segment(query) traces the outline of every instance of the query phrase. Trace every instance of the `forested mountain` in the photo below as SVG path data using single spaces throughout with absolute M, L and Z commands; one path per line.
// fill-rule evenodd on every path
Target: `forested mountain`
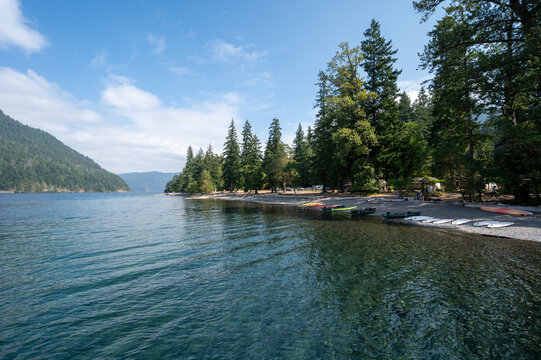
M 130 173 L 118 174 L 129 186 L 132 192 L 153 193 L 162 193 L 164 188 L 166 184 L 176 173 L 165 173 L 153 171 L 151 172 L 138 172 Z
M 129 191 L 128 185 L 119 177 L 103 169 L 91 159 L 79 153 L 65 145 L 47 132 L 24 125 L 6 115 L 0 109 L 0 191 L 33 192 L 100 192 Z

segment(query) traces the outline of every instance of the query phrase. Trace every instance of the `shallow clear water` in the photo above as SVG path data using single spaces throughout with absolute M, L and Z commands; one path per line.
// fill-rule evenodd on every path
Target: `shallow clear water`
M 541 357 L 541 244 L 397 225 L 377 219 L 351 220 L 344 216 L 324 217 L 314 211 L 212 200 L 186 200 L 176 197 L 129 194 L 0 194 L 0 358 L 258 358 L 362 358 L 482 359 L 491 358 L 532 359 Z

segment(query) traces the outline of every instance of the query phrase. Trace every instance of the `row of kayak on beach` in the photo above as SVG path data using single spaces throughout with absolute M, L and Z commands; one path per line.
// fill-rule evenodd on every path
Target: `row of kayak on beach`
M 358 209 L 357 206 L 346 207 L 345 205 L 327 205 L 320 203 L 306 203 L 302 204 L 299 204 L 299 206 L 309 208 L 319 209 L 324 211 L 335 212 L 340 212 L 349 211 L 353 215 L 366 215 L 375 213 L 376 209 L 375 207 L 370 207 L 362 209 Z M 388 219 L 401 218 L 412 216 L 420 215 L 420 212 L 412 212 L 408 211 L 404 213 L 389 213 L 383 214 L 383 217 Z
M 304 204 L 299 204 L 299 206 L 305 207 L 309 208 L 320 209 L 324 211 L 337 212 L 341 212 L 348 211 L 353 215 L 363 215 L 372 214 L 376 212 L 376 208 L 357 209 L 357 206 L 346 207 L 345 205 L 325 205 L 321 203 L 306 203 Z
M 414 212 L 409 211 L 401 213 L 392 213 L 388 212 L 382 215 L 385 219 L 403 219 L 409 221 L 417 221 L 425 223 L 431 223 L 437 225 L 442 224 L 463 225 L 471 222 L 474 220 L 464 218 L 460 219 L 442 218 L 438 218 L 427 216 L 421 216 L 421 212 L 418 211 Z M 355 206 L 349 207 L 342 205 L 327 205 L 320 203 L 304 203 L 298 205 L 302 207 L 318 209 L 331 212 L 348 211 L 353 215 L 366 215 L 375 213 L 376 208 L 371 208 L 359 209 Z M 479 221 L 474 223 L 471 225 L 478 227 L 486 226 L 489 228 L 497 228 L 510 226 L 514 224 L 514 222 L 491 221 Z M 505 213 L 501 210 L 511 210 L 509 209 L 497 209 L 500 211 L 492 211 L 481 208 L 483 210 L 491 212 Z M 524 214 L 514 213 L 507 213 L 511 215 L 522 215 Z
M 417 221 L 425 223 L 438 224 L 445 224 L 449 223 L 453 225 L 463 225 L 471 222 L 474 220 L 465 218 L 459 219 L 451 219 L 443 218 L 443 219 L 426 216 L 412 216 L 404 218 L 404 220 L 413 221 Z M 485 226 L 489 228 L 497 228 L 510 226 L 514 224 L 514 222 L 490 221 L 479 221 L 474 223 L 471 225 L 478 227 L 483 227 Z

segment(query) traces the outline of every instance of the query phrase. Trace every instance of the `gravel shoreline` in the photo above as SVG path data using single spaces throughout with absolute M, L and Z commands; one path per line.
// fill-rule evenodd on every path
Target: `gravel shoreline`
M 296 206 L 304 202 L 318 202 L 326 205 L 337 204 L 348 206 L 356 206 L 361 209 L 368 207 L 376 207 L 376 212 L 370 216 L 380 217 L 387 212 L 421 211 L 421 215 L 439 218 L 468 218 L 474 221 L 461 225 L 424 223 L 419 221 L 409 221 L 401 219 L 387 220 L 381 221 L 393 221 L 415 226 L 421 226 L 453 230 L 477 234 L 531 241 L 541 241 L 541 207 L 524 208 L 535 213 L 530 216 L 517 216 L 491 213 L 483 211 L 477 207 L 468 207 L 454 200 L 435 202 L 414 200 L 410 198 L 406 201 L 396 201 L 390 196 L 369 196 L 365 197 L 351 196 L 337 196 L 322 194 L 302 194 L 298 195 L 280 194 L 227 194 L 194 195 L 176 194 L 169 195 L 182 196 L 187 199 L 218 199 L 228 201 L 236 201 L 291 206 Z M 500 228 L 474 227 L 473 222 L 485 220 L 515 222 L 512 226 Z M 495 203 L 486 203 L 487 206 L 499 206 Z

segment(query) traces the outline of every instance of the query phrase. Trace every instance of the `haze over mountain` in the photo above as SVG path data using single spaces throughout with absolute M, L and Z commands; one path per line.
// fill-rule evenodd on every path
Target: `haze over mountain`
M 118 174 L 130 187 L 131 191 L 135 192 L 146 193 L 163 193 L 166 183 L 177 173 L 166 173 L 154 171 L 149 172 L 136 172 L 130 173 Z
M 128 185 L 118 176 L 103 169 L 91 159 L 65 145 L 47 132 L 27 126 L 7 116 L 0 109 L 0 191 L 31 192 L 104 192 L 129 191 Z

